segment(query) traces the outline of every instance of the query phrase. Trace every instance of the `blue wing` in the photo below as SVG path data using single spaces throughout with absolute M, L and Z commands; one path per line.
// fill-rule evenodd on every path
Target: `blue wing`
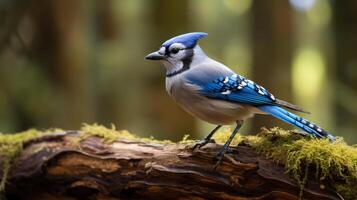
M 299 112 L 310 113 L 297 106 L 282 100 L 276 98 L 263 87 L 244 77 L 233 73 L 225 76 L 221 76 L 210 80 L 207 77 L 202 80 L 196 76 L 188 76 L 188 82 L 192 84 L 196 85 L 200 87 L 200 93 L 205 96 L 209 98 L 217 99 L 236 102 L 255 106 L 266 105 L 275 105 L 291 109 Z
M 200 89 L 199 92 L 206 97 L 216 99 L 245 104 L 255 106 L 259 109 L 285 122 L 296 126 L 314 136 L 319 138 L 326 137 L 331 140 L 335 140 L 335 137 L 320 127 L 280 107 L 287 107 L 299 111 L 303 111 L 294 105 L 281 100 L 277 99 L 270 93 L 266 89 L 250 80 L 247 79 L 242 76 L 235 74 L 230 75 L 219 77 L 212 81 L 206 81 L 198 80 L 193 78 L 189 80 L 191 84 L 198 85 Z
M 264 88 L 260 86 L 252 81 L 247 79 L 242 76 L 235 74 L 231 74 L 233 75 L 219 77 L 212 81 L 208 82 L 197 81 L 193 80 L 189 80 L 191 84 L 198 85 L 200 88 L 199 92 L 203 95 L 209 98 L 217 99 L 236 102 L 255 106 L 264 105 L 278 105 L 276 98 Z

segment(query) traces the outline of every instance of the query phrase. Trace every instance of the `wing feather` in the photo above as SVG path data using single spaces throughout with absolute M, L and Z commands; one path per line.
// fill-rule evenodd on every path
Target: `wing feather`
M 195 84 L 199 86 L 199 92 L 203 95 L 209 98 L 217 99 L 240 103 L 257 106 L 266 105 L 276 105 L 287 108 L 297 111 L 301 112 L 308 113 L 299 107 L 285 101 L 278 99 L 264 88 L 263 87 L 244 77 L 236 74 L 230 74 L 230 75 L 218 77 L 213 80 L 207 81 L 197 80 L 193 79 L 189 80 L 191 84 Z

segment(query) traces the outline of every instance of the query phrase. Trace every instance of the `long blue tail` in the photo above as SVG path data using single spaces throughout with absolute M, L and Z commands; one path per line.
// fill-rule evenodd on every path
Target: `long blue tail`
M 319 138 L 328 138 L 333 141 L 337 140 L 334 136 L 320 127 L 312 123 L 307 120 L 296 115 L 278 106 L 266 105 L 264 106 L 259 106 L 258 108 L 263 111 L 285 122 L 295 126 L 312 135 Z

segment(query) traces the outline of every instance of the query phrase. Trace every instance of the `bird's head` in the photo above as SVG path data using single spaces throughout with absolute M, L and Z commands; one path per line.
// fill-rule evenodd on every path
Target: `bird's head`
M 144 58 L 151 60 L 159 60 L 164 64 L 168 71 L 168 73 L 173 72 L 182 68 L 185 64 L 188 65 L 194 60 L 200 58 L 205 55 L 197 44 L 198 40 L 208 35 L 207 33 L 199 32 L 192 32 L 194 33 L 189 33 L 177 36 L 170 39 L 164 42 L 161 46 L 159 50 L 149 54 Z

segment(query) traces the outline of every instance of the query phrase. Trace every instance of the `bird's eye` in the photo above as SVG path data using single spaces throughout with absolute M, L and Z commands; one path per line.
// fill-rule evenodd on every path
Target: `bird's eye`
M 171 48 L 171 53 L 175 54 L 179 52 L 181 50 L 178 48 L 173 48 L 172 50 Z

